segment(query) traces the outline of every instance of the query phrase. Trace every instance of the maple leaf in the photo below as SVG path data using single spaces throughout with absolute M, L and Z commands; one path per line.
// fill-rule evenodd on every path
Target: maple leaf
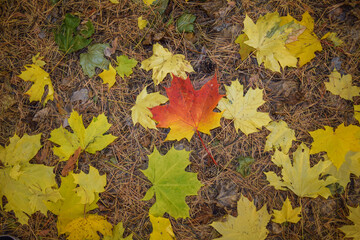
M 187 78 L 186 72 L 195 72 L 189 62 L 185 60 L 185 56 L 181 54 L 177 54 L 173 55 L 169 50 L 161 46 L 161 45 L 157 43 L 153 45 L 153 55 L 149 58 L 141 62 L 141 68 L 147 71 L 153 69 L 152 79 L 157 86 L 161 82 L 162 82 L 165 77 L 169 72 L 176 76 L 184 79 Z
M 273 216 L 274 216 L 273 222 L 281 224 L 285 222 L 297 223 L 297 222 L 302 218 L 298 216 L 301 215 L 301 206 L 293 209 L 291 205 L 291 203 L 288 197 L 287 197 L 283 204 L 282 209 L 280 210 L 274 210 Z
M 353 225 L 346 225 L 339 228 L 341 231 L 345 233 L 345 238 L 352 238 L 355 240 L 360 240 L 360 206 L 359 206 L 355 208 L 348 206 L 349 211 L 350 213 L 348 217 L 348 219 L 352 221 L 355 224 Z
M 92 203 L 95 199 L 98 193 L 105 191 L 104 186 L 105 188 L 106 182 L 106 174 L 100 176 L 98 171 L 95 167 L 90 166 L 88 175 L 83 172 L 76 174 L 72 173 L 74 179 L 74 183 L 79 184 L 79 187 L 76 188 L 75 191 L 81 198 L 81 204 L 88 204 Z
M 152 108 L 150 110 L 153 115 L 153 119 L 158 122 L 157 127 L 164 128 L 170 127 L 170 131 L 165 140 L 181 140 L 183 137 L 190 141 L 195 131 L 199 131 L 210 135 L 210 130 L 220 126 L 221 113 L 213 112 L 218 102 L 222 97 L 218 92 L 218 85 L 216 75 L 208 82 L 199 90 L 194 90 L 189 78 L 184 79 L 174 76 L 170 88 L 166 88 L 166 92 L 169 99 L 169 104 Z
M 116 68 L 117 73 L 124 79 L 125 74 L 128 77 L 133 73 L 132 68 L 136 66 L 138 62 L 134 59 L 130 59 L 126 56 L 124 55 L 120 55 L 122 56 L 117 56 L 117 62 L 118 66 Z
M 281 17 L 281 25 L 288 24 L 292 22 L 299 24 L 305 27 L 302 33 L 298 35 L 296 41 L 292 41 L 286 44 L 286 47 L 292 55 L 299 59 L 299 67 L 300 67 L 309 62 L 316 56 L 315 53 L 317 51 L 322 51 L 322 47 L 320 41 L 317 37 L 315 33 L 313 32 L 314 28 L 314 20 L 307 11 L 302 15 L 302 19 L 300 22 L 293 18 L 292 16 L 288 15 L 284 17 Z
M 171 224 L 168 218 L 158 217 L 156 217 L 150 214 L 150 220 L 152 224 L 153 230 L 151 234 L 150 235 L 150 240 L 160 240 L 158 239 L 165 240 L 172 240 L 176 237 L 175 236 L 173 232 Z
M 120 2 L 117 0 L 110 0 L 111 3 L 115 4 L 119 4 Z
M 347 184 L 351 181 L 350 176 L 351 173 L 359 177 L 360 175 L 360 152 L 355 152 L 349 151 L 345 156 L 345 160 L 343 164 L 341 165 L 339 169 L 338 169 L 332 164 L 328 167 L 327 173 L 335 177 L 336 178 L 338 183 L 345 188 L 346 188 Z M 327 158 L 326 154 L 324 158 Z
M 360 127 L 354 125 L 350 125 L 346 127 L 342 124 L 337 127 L 335 131 L 329 126 L 325 126 L 325 130 L 321 129 L 309 132 L 314 141 L 311 149 L 310 154 L 313 154 L 324 151 L 326 152 L 329 159 L 334 165 L 335 167 L 339 169 L 345 160 L 345 157 L 348 151 L 356 152 L 360 151 L 360 143 L 359 139 L 360 133 Z
M 99 74 L 99 76 L 103 81 L 104 84 L 108 83 L 108 87 L 109 89 L 113 86 L 116 81 L 116 70 L 112 67 L 111 63 L 109 66 L 109 70 L 103 70 L 103 72 Z
M 44 202 L 55 202 L 62 197 L 61 196 L 56 188 L 55 175 L 53 172 L 53 167 L 45 166 L 41 164 L 30 164 L 29 162 L 37 153 L 41 147 L 40 140 L 41 134 L 30 136 L 25 134 L 21 139 L 15 134 L 10 140 L 10 144 L 5 147 L 0 146 L 0 162 L 2 163 L 2 167 L 0 167 L 0 205 L 2 208 L 2 200 L 3 196 L 6 196 L 7 202 L 5 205 L 5 211 L 13 211 L 21 224 L 27 224 L 29 217 L 27 216 L 39 211 L 44 214 L 47 214 L 47 208 Z
M 103 149 L 115 140 L 117 137 L 110 134 L 104 135 L 104 133 L 112 126 L 107 121 L 106 115 L 101 114 L 97 117 L 93 118 L 89 126 L 85 129 L 84 124 L 83 126 L 82 116 L 75 111 L 73 111 L 70 116 L 68 120 L 69 124 L 73 131 L 73 133 L 71 133 L 62 127 L 56 129 L 51 132 L 51 136 L 49 140 L 61 146 L 59 147 L 53 147 L 54 154 L 60 157 L 60 161 L 64 161 L 68 160 L 70 156 L 74 154 L 76 150 L 80 147 L 84 151 L 94 154 L 94 153 Z
M 256 49 L 246 44 L 245 45 L 245 41 L 249 40 L 248 36 L 244 33 L 242 34 L 240 34 L 235 41 L 236 44 L 237 42 L 240 46 L 240 50 L 239 51 L 241 58 L 242 61 L 244 61 L 250 53 L 256 50 Z
M 17 76 L 26 81 L 30 81 L 34 83 L 30 88 L 25 94 L 30 95 L 30 102 L 35 101 L 41 101 L 44 94 L 46 86 L 48 90 L 44 100 L 43 105 L 45 105 L 48 100 L 53 100 L 54 96 L 54 91 L 51 80 L 49 74 L 41 68 L 45 63 L 37 55 L 32 58 L 33 64 L 29 64 L 24 66 L 26 70 L 21 72 L 21 74 Z
M 154 2 L 157 0 L 143 0 L 144 3 L 149 6 Z
M 300 197 L 305 197 L 316 198 L 317 196 L 321 196 L 327 199 L 331 194 L 330 190 L 326 186 L 336 182 L 336 178 L 329 176 L 324 180 L 320 180 L 319 177 L 325 175 L 325 170 L 332 164 L 328 161 L 320 161 L 312 167 L 310 167 L 309 154 L 309 149 L 306 145 L 302 143 L 293 154 L 293 163 L 292 165 L 289 156 L 282 154 L 282 157 L 272 161 L 279 167 L 283 167 L 281 173 L 282 177 L 277 176 L 273 171 L 265 172 L 267 179 L 275 189 L 282 190 L 290 190 Z
M 127 237 L 123 238 L 123 236 L 125 229 L 124 230 L 122 222 L 119 222 L 118 224 L 113 227 L 112 236 L 104 236 L 104 240 L 132 240 L 132 234 L 128 235 Z
M 136 104 L 131 108 L 132 114 L 132 118 L 134 125 L 139 122 L 144 128 L 155 129 L 156 129 L 156 125 L 154 120 L 150 119 L 154 116 L 153 115 L 149 109 L 150 108 L 157 106 L 164 103 L 168 101 L 168 98 L 162 95 L 158 92 L 147 94 L 147 93 L 146 86 L 137 97 L 136 100 Z
M 148 23 L 148 21 L 147 20 L 142 18 L 142 16 L 138 17 L 138 26 L 140 30 L 144 29 Z
M 100 237 L 97 232 L 99 232 L 105 236 L 112 235 L 112 225 L 102 216 L 97 215 L 93 214 L 90 214 L 85 217 L 79 217 L 73 220 L 65 226 L 64 231 L 69 235 L 67 239 L 72 240 L 82 240 L 87 239 L 96 240 L 100 240 Z
M 328 32 L 320 39 L 326 39 L 330 40 L 333 43 L 335 47 L 337 47 L 343 44 L 343 41 L 339 38 L 337 37 L 337 33 L 332 32 Z
M 146 201 L 151 199 L 155 194 L 156 198 L 156 203 L 150 208 L 149 213 L 156 217 L 161 217 L 166 212 L 176 219 L 182 217 L 184 218 L 189 217 L 189 208 L 185 201 L 185 197 L 189 195 L 196 195 L 202 184 L 197 179 L 197 173 L 186 172 L 185 169 L 190 163 L 189 158 L 189 152 L 182 150 L 176 150 L 172 147 L 163 157 L 155 147 L 153 153 L 149 155 L 149 164 L 147 169 L 142 171 L 146 177 L 150 180 L 153 185 L 147 192 L 143 200 Z
M 254 132 L 258 131 L 257 129 L 268 124 L 271 120 L 268 113 L 257 112 L 257 108 L 264 104 L 265 102 L 263 99 L 263 91 L 259 89 L 249 89 L 245 96 L 243 96 L 243 86 L 237 80 L 232 82 L 230 86 L 225 86 L 226 92 L 226 98 L 222 98 L 219 102 L 217 108 L 223 112 L 223 117 L 227 119 L 234 119 L 234 125 L 237 132 L 239 129 L 247 135 Z
M 65 229 L 68 224 L 75 219 L 80 217 L 84 217 L 84 213 L 92 210 L 98 208 L 96 202 L 100 199 L 97 193 L 93 202 L 89 204 L 81 204 L 81 198 L 75 191 L 77 185 L 74 181 L 74 174 L 70 174 L 66 177 L 61 177 L 61 185 L 59 189 L 60 194 L 62 198 L 56 202 L 45 203 L 49 210 L 58 216 L 57 227 L 59 235 L 65 233 Z M 84 184 L 80 181 L 79 185 L 80 187 Z
M 259 65 L 264 62 L 264 67 L 277 72 L 280 72 L 280 64 L 283 69 L 287 66 L 296 67 L 297 62 L 297 58 L 291 54 L 285 46 L 285 42 L 287 39 L 289 33 L 293 31 L 293 28 L 297 27 L 297 24 L 289 24 L 280 26 L 281 19 L 278 13 L 274 12 L 275 13 L 269 13 L 261 17 L 257 20 L 256 24 L 246 15 L 244 22 L 244 32 L 250 40 L 243 42 L 256 50 L 255 54 Z
M 360 105 L 355 105 L 353 106 L 354 108 L 354 117 L 360 124 Z
M 271 216 L 267 211 L 266 204 L 257 212 L 255 205 L 245 197 L 242 195 L 239 200 L 237 204 L 237 210 L 238 216 L 234 217 L 230 215 L 226 217 L 226 221 L 214 222 L 210 225 L 215 228 L 222 236 L 222 237 L 218 239 L 226 240 L 241 240 L 245 239 L 250 240 L 260 240 L 265 239 L 268 233 L 266 226 L 270 220 Z
M 350 74 L 344 75 L 346 76 L 341 76 L 340 73 L 335 70 L 329 75 L 329 82 L 324 82 L 326 89 L 335 95 L 338 95 L 343 98 L 347 100 L 351 100 L 352 101 L 353 96 L 359 96 L 360 94 L 360 87 L 354 86 L 352 86 L 352 77 Z
M 267 137 L 267 139 L 265 145 L 265 151 L 269 151 L 273 149 L 274 148 L 281 148 L 282 152 L 286 153 L 287 154 L 289 150 L 292 145 L 292 141 L 296 139 L 295 135 L 295 131 L 289 128 L 288 127 L 287 123 L 283 121 L 274 121 L 267 125 L 267 127 L 271 132 Z
M 105 49 L 110 47 L 109 44 L 102 44 L 98 43 L 88 47 L 88 52 L 86 53 L 81 53 L 80 56 L 80 64 L 85 74 L 89 76 L 89 77 L 93 77 L 95 74 L 95 68 L 97 67 L 103 69 L 108 69 L 109 64 L 109 60 L 106 59 L 104 55 L 104 51 Z

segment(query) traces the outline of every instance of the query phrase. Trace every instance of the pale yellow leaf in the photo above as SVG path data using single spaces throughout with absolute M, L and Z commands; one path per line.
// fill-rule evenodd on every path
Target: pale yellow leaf
M 153 55 L 149 58 L 141 62 L 141 68 L 147 71 L 153 70 L 152 78 L 157 86 L 165 77 L 169 72 L 181 78 L 186 79 L 187 77 L 186 72 L 194 72 L 194 71 L 190 63 L 186 59 L 185 61 L 185 56 L 181 54 L 177 54 L 173 55 L 169 50 L 163 47 L 159 43 L 153 44 Z
M 123 238 L 123 236 L 125 229 L 123 228 L 123 224 L 124 223 L 120 222 L 118 224 L 113 227 L 112 234 L 111 236 L 106 236 L 105 235 L 104 240 L 130 240 L 134 239 L 132 238 L 133 234 L 128 235 L 127 237 Z
M 339 46 L 343 44 L 343 41 L 339 38 L 337 37 L 337 33 L 333 32 L 328 32 L 320 39 L 326 39 L 330 40 L 333 43 L 335 47 Z
M 169 220 L 169 219 L 161 217 L 156 217 L 150 214 L 150 220 L 152 224 L 153 230 L 151 234 L 150 235 L 150 240 L 172 240 L 176 237 L 175 236 L 173 232 L 171 224 Z
M 274 216 L 273 222 L 281 224 L 285 222 L 289 222 L 296 223 L 302 218 L 298 216 L 301 215 L 301 207 L 298 207 L 293 209 L 291 205 L 291 203 L 288 197 L 287 197 L 283 204 L 282 209 L 280 210 L 274 210 L 273 216 Z
M 295 131 L 289 128 L 286 122 L 282 121 L 274 121 L 269 123 L 270 124 L 266 127 L 272 132 L 267 136 L 267 139 L 265 145 L 265 151 L 269 151 L 273 149 L 274 148 L 281 148 L 282 152 L 286 153 L 287 154 L 289 150 L 292 145 L 292 141 L 296 139 L 295 135 Z
M 149 6 L 154 2 L 156 1 L 154 0 L 143 0 L 144 3 L 148 6 Z
M 135 105 L 131 108 L 132 114 L 132 118 L 134 125 L 139 122 L 144 128 L 155 129 L 156 129 L 156 124 L 154 120 L 152 118 L 152 114 L 149 108 L 155 107 L 168 101 L 168 98 L 162 95 L 158 92 L 148 94 L 146 88 L 146 86 L 137 97 Z
M 147 20 L 142 18 L 142 16 L 138 17 L 138 26 L 140 30 L 144 29 L 148 23 L 148 21 Z
M 353 240 L 360 240 L 360 206 L 356 207 L 357 208 L 350 207 L 348 206 L 349 211 L 350 213 L 348 217 L 348 219 L 352 221 L 353 223 L 353 225 L 346 225 L 339 228 L 341 231 L 345 233 L 345 238 L 353 238 Z
M 237 80 L 232 82 L 230 86 L 225 86 L 226 92 L 226 98 L 222 98 L 219 102 L 217 108 L 221 111 L 223 111 L 223 117 L 227 119 L 233 119 L 236 132 L 239 129 L 247 135 L 254 132 L 257 132 L 259 128 L 268 124 L 271 120 L 268 113 L 258 112 L 256 109 L 265 103 L 263 99 L 263 90 L 259 89 L 249 89 L 245 96 L 243 92 L 243 86 Z
M 225 240 L 262 240 L 266 238 L 268 234 L 266 227 L 272 216 L 268 213 L 265 205 L 257 212 L 255 205 L 245 197 L 242 195 L 237 204 L 237 210 L 238 216 L 234 217 L 229 214 L 224 221 L 214 222 L 210 225 L 213 227 L 223 236 L 218 239 Z
M 111 3 L 118 4 L 120 3 L 119 0 L 110 0 Z
M 342 76 L 341 77 L 340 73 L 335 70 L 329 75 L 329 82 L 324 82 L 326 89 L 335 95 L 338 95 L 343 98 L 347 100 L 351 100 L 352 101 L 353 96 L 359 96 L 360 94 L 360 87 L 354 86 L 352 84 L 352 76 L 349 74 Z
M 111 66 L 113 65 L 109 64 L 109 70 L 104 69 L 102 73 L 99 74 L 99 76 L 103 81 L 104 84 L 108 83 L 108 87 L 109 89 L 113 86 L 116 81 L 116 70 Z

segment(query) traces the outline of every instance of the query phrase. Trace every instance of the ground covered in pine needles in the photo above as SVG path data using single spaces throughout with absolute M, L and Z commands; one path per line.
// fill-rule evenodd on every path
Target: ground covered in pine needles
M 109 91 L 98 76 L 91 78 L 84 75 L 79 62 L 79 56 L 85 49 L 66 55 L 59 51 L 52 32 L 60 26 L 66 13 L 76 14 L 83 20 L 91 20 L 96 28 L 92 43 L 108 43 L 117 51 L 109 58 L 114 63 L 116 56 L 126 55 L 140 62 L 152 56 L 152 44 L 158 42 L 174 53 L 184 54 L 196 71 L 189 76 L 197 90 L 217 72 L 221 95 L 225 93 L 224 86 L 237 79 L 244 85 L 245 91 L 253 87 L 264 89 L 266 103 L 258 110 L 270 113 L 271 120 L 284 120 L 295 132 L 298 141 L 294 142 L 290 152 L 294 151 L 301 142 L 311 145 L 312 139 L 308 132 L 318 129 L 325 125 L 335 127 L 342 123 L 357 124 L 353 116 L 353 103 L 331 94 L 325 88 L 323 83 L 335 67 L 341 66 L 339 71 L 353 76 L 354 85 L 360 86 L 360 9 L 360 5 L 354 1 L 289 1 L 281 0 L 259 1 L 237 0 L 229 3 L 225 0 L 201 1 L 171 0 L 163 15 L 157 14 L 155 10 L 149 10 L 141 0 L 122 0 L 116 5 L 106 0 L 71 1 L 61 0 L 54 5 L 46 0 L 0 0 L 0 102 L 0 144 L 4 146 L 15 133 L 20 136 L 42 133 L 43 148 L 32 162 L 54 166 L 58 175 L 64 165 L 51 151 L 52 144 L 47 140 L 52 130 L 60 126 L 73 109 L 83 115 L 85 127 L 94 116 L 105 113 L 112 125 L 109 132 L 119 138 L 104 150 L 94 155 L 84 153 L 80 156 L 78 168 L 87 172 L 90 164 L 107 176 L 106 192 L 100 194 L 99 208 L 93 211 L 107 217 L 112 224 L 123 222 L 126 235 L 133 233 L 134 239 L 147 239 L 152 229 L 147 211 L 155 201 L 141 201 L 151 184 L 140 170 L 147 168 L 148 157 L 156 146 L 163 155 L 174 145 L 176 149 L 191 150 L 189 171 L 196 172 L 203 186 L 196 196 L 187 197 L 191 217 L 186 219 L 170 220 L 177 239 L 211 239 L 221 236 L 209 224 L 220 219 L 227 214 L 236 215 L 236 203 L 242 194 L 253 201 L 259 210 L 265 203 L 269 209 L 280 209 L 287 196 L 297 207 L 302 205 L 302 220 L 296 224 L 281 225 L 270 221 L 267 227 L 269 231 L 268 239 L 343 239 L 344 234 L 337 228 L 352 222 L 345 218 L 348 214 L 345 205 L 356 207 L 360 200 L 360 179 L 354 176 L 347 188 L 326 200 L 322 198 L 300 198 L 290 191 L 278 191 L 269 185 L 263 172 L 271 170 L 278 171 L 270 159 L 272 153 L 264 151 L 266 136 L 270 133 L 267 129 L 248 135 L 236 132 L 231 121 L 222 119 L 221 127 L 211 131 L 211 136 L 201 134 L 219 166 L 214 166 L 196 134 L 190 142 L 184 139 L 178 142 L 163 142 L 169 129 L 147 130 L 139 125 L 133 125 L 130 108 L 135 104 L 136 97 L 146 85 L 151 92 L 159 91 L 165 95 L 164 87 L 169 87 L 171 80 L 169 74 L 161 85 L 154 86 L 151 73 L 140 69 L 139 63 L 131 76 L 124 79 L 118 76 L 116 83 Z M 240 45 L 233 43 L 243 28 L 243 21 L 247 13 L 254 21 L 260 16 L 277 10 L 282 16 L 289 14 L 299 20 L 304 12 L 308 11 L 315 21 L 315 32 L 319 38 L 329 31 L 336 32 L 345 43 L 338 48 L 324 42 L 322 51 L 309 63 L 300 68 L 287 68 L 281 73 L 275 73 L 258 65 L 254 56 L 242 61 L 238 52 Z M 46 216 L 36 213 L 30 218 L 29 225 L 18 225 L 13 214 L 0 210 L 0 233 L 10 234 L 23 239 L 58 239 L 56 227 L 56 216 L 50 213 Z M 38 52 L 47 64 L 43 67 L 50 75 L 56 93 L 54 101 L 50 101 L 44 106 L 38 102 L 29 103 L 29 97 L 25 93 L 31 84 L 20 79 L 18 75 Z M 177 33 L 175 20 L 185 12 L 196 15 L 194 35 Z M 239 157 L 249 157 L 256 159 L 249 176 L 243 177 L 236 171 Z M 151 26 L 139 31 L 136 20 L 139 16 L 149 20 Z M 87 99 L 78 100 L 74 94 L 78 90 L 88 91 Z M 360 97 L 354 99 L 354 104 L 360 104 Z M 312 163 L 318 161 L 315 154 Z

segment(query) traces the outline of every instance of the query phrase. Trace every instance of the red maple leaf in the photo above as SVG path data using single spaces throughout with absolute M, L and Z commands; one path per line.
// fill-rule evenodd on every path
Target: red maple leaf
M 169 104 L 155 107 L 150 109 L 153 115 L 153 119 L 158 122 L 157 127 L 164 128 L 170 128 L 170 131 L 165 140 L 180 140 L 185 137 L 189 142 L 195 132 L 202 132 L 206 134 L 210 134 L 210 130 L 220 126 L 220 120 L 222 113 L 212 111 L 217 106 L 218 102 L 224 95 L 219 95 L 218 89 L 219 85 L 215 74 L 213 78 L 209 81 L 199 90 L 194 89 L 188 76 L 185 80 L 173 75 L 173 79 L 170 88 L 166 88 L 166 92 L 169 99 Z

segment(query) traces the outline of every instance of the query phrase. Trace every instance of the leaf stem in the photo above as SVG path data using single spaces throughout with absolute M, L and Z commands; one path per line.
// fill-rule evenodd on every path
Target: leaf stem
M 210 157 L 214 163 L 214 164 L 218 166 L 217 162 L 215 160 L 212 155 L 207 148 L 204 143 L 200 135 L 198 130 L 196 129 L 197 134 L 200 139 L 203 146 Z

